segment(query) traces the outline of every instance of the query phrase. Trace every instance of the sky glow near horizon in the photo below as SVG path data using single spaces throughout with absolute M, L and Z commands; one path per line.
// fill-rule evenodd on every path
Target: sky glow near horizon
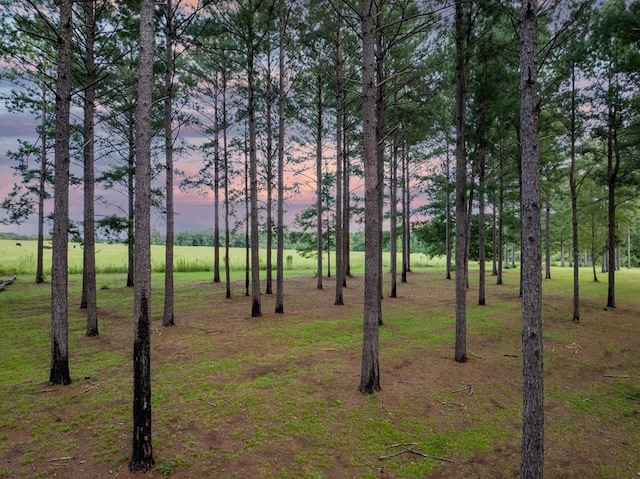
M 7 155 L 7 151 L 16 151 L 19 147 L 19 140 L 35 143 L 38 139 L 36 132 L 37 121 L 33 116 L 27 113 L 8 112 L 4 104 L 0 101 L 0 201 L 5 199 L 20 178 L 16 177 L 11 167 L 14 162 Z M 209 230 L 214 228 L 214 202 L 213 191 L 184 190 L 179 187 L 181 178 L 177 174 L 174 180 L 175 224 L 176 232 Z M 315 203 L 315 191 L 305 177 L 296 194 L 288 193 L 285 205 L 285 226 L 291 229 L 297 214 Z M 106 206 L 100 199 L 96 201 L 96 218 L 111 214 L 125 215 L 117 209 L 126 207 L 126 196 L 120 192 L 108 191 L 96 187 L 96 198 L 101 196 L 118 205 L 119 208 Z M 202 152 L 195 151 L 188 157 L 174 157 L 175 169 L 185 173 L 190 176 L 196 176 L 203 164 Z M 81 224 L 83 212 L 83 191 L 81 186 L 72 186 L 69 191 L 70 217 L 73 222 Z M 37 213 L 35 213 L 21 225 L 11 224 L 0 224 L 0 232 L 11 232 L 28 235 L 37 233 Z M 244 202 L 240 201 L 232 206 L 235 210 L 230 221 L 230 227 L 242 226 L 244 219 Z M 166 227 L 164 215 L 155 210 L 152 214 L 152 228 L 164 233 Z M 182 130 L 186 135 L 182 138 L 192 144 L 202 144 L 205 140 L 198 132 Z M 224 226 L 224 191 L 220 191 L 220 226 Z M 300 180 L 289 170 L 286 174 L 285 184 L 291 185 L 293 181 Z M 164 173 L 152 182 L 155 187 L 164 188 Z M 54 200 L 50 199 L 45 204 L 45 217 L 52 212 Z M 273 190 L 273 220 L 276 221 L 276 194 Z M 45 221 L 45 234 L 49 234 L 52 228 L 51 221 Z M 262 192 L 259 197 L 263 206 L 266 199 L 266 192 Z M 360 182 L 353 182 L 352 191 L 360 189 Z M 79 175 L 83 174 L 77 165 L 71 167 Z M 99 159 L 96 163 L 96 168 L 105 168 L 104 162 L 99 165 Z M 6 212 L 0 209 L 0 218 L 6 218 Z M 49 161 L 53 161 L 53 152 L 48 155 Z M 327 154 L 326 158 L 331 165 L 331 155 Z

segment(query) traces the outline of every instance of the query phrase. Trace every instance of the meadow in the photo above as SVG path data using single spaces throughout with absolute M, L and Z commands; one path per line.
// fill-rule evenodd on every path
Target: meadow
M 16 274 L 21 275 L 35 275 L 37 255 L 37 243 L 33 241 L 0 240 L 0 251 L 2 255 L 0 262 L 0 277 Z M 202 246 L 174 246 L 174 272 L 200 272 L 213 271 L 214 248 Z M 119 243 L 97 243 L 96 248 L 96 269 L 99 274 L 127 273 L 127 245 Z M 315 258 L 305 257 L 294 250 L 284 250 L 285 269 L 289 271 L 316 271 L 317 262 Z M 69 243 L 69 273 L 78 274 L 82 272 L 83 248 L 79 243 Z M 152 272 L 164 272 L 165 248 L 161 245 L 151 245 Z M 235 271 L 245 271 L 245 248 L 230 248 L 230 270 Z M 422 254 L 414 254 L 411 259 L 417 267 L 444 265 L 441 258 L 428 258 Z M 364 267 L 364 252 L 351 252 L 352 267 L 355 271 Z M 44 271 L 46 276 L 50 276 L 52 249 L 44 248 Z M 266 270 L 265 257 L 267 251 L 263 248 L 260 252 L 261 270 Z M 221 269 L 224 270 L 224 248 L 220 248 Z M 332 250 L 331 255 L 331 267 L 333 272 L 335 258 Z M 388 253 L 383 256 L 385 265 L 389 265 L 389 257 Z M 273 256 L 273 266 L 275 269 L 275 250 Z M 49 242 L 44 245 L 51 247 Z
M 275 315 L 273 295 L 262 295 L 262 318 L 250 318 L 250 299 L 244 296 L 244 273 L 234 269 L 231 299 L 224 299 L 224 284 L 212 283 L 210 271 L 176 273 L 176 327 L 162 328 L 163 273 L 153 273 L 152 336 L 153 443 L 156 466 L 146 477 L 196 478 L 207 477 L 234 478 L 519 478 L 522 385 L 518 269 L 506 270 L 502 286 L 488 278 L 487 306 L 477 306 L 477 277 L 472 271 L 468 300 L 468 363 L 453 362 L 454 317 L 453 282 L 444 279 L 443 267 L 432 261 L 415 264 L 406 284 L 398 284 L 398 298 L 384 298 L 380 339 L 381 393 L 368 397 L 358 393 L 362 331 L 363 284 L 361 266 L 348 281 L 344 306 L 334 306 L 333 278 L 324 278 L 325 289 L 316 290 L 315 261 L 295 257 L 285 280 L 285 315 Z M 79 309 L 81 274 L 70 275 L 69 349 L 72 385 L 54 387 L 48 384 L 51 285 L 34 283 L 30 274 L 22 274 L 0 296 L 0 477 L 125 478 L 131 446 L 131 371 L 133 288 L 126 288 L 124 272 L 98 274 L 99 338 L 85 338 L 86 314 Z M 546 476 L 552 478 L 628 478 L 640 475 L 640 294 L 640 270 L 622 270 L 616 275 L 617 309 L 606 311 L 606 275 L 596 284 L 588 267 L 581 271 L 582 322 L 571 322 L 571 269 L 555 267 L 544 285 L 543 310 L 545 345 Z M 212 257 L 212 249 L 198 248 L 202 254 L 181 253 L 189 260 Z M 243 270 L 244 255 L 236 259 Z M 16 258 L 4 256 L 0 263 Z

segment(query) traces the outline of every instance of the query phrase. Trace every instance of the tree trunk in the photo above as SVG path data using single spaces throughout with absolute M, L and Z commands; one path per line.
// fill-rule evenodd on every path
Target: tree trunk
M 164 296 L 163 326 L 174 326 L 174 197 L 173 193 L 174 183 L 173 150 L 172 107 L 173 83 L 173 11 L 172 0 L 166 0 L 165 10 L 165 66 L 164 89 L 164 119 L 165 163 L 166 185 L 165 189 L 166 201 L 166 230 L 165 253 L 165 271 Z
M 226 100 L 227 94 L 227 68 L 225 64 L 222 73 L 222 107 L 223 123 L 224 127 L 223 132 L 223 157 L 224 191 L 224 204 L 225 210 L 224 214 L 225 232 L 225 251 L 224 255 L 225 267 L 225 278 L 226 288 L 225 299 L 231 298 L 230 257 L 229 251 L 230 247 L 230 225 L 229 184 L 229 168 L 228 153 L 227 130 L 227 104 Z
M 128 194 L 128 215 L 127 238 L 128 265 L 126 287 L 134 287 L 135 265 L 134 240 L 134 228 L 135 214 L 134 210 L 135 192 L 135 142 L 134 123 L 132 120 L 129 124 L 128 138 L 129 142 L 128 163 L 128 180 L 127 184 Z
M 154 463 L 152 451 L 151 371 L 150 362 L 151 278 L 150 235 L 151 123 L 151 117 L 153 82 L 154 29 L 154 2 L 150 0 L 140 0 L 140 44 L 137 105 L 136 110 L 136 189 L 135 212 L 136 221 L 135 238 L 136 278 L 134 292 L 134 337 L 133 360 L 134 364 L 133 425 L 132 455 L 129 470 L 133 472 L 145 472 L 151 469 Z
M 445 165 L 446 185 L 445 198 L 445 253 L 446 257 L 445 270 L 445 279 L 451 280 L 452 260 L 451 235 L 451 212 L 450 195 L 451 197 L 450 186 L 451 177 L 450 170 L 450 162 L 448 140 L 445 152 L 446 156 Z M 445 133 L 446 139 L 449 136 Z
M 545 195 L 545 279 L 551 279 L 551 238 L 550 227 L 551 205 L 550 192 L 548 188 Z
M 350 157 L 347 142 L 346 128 L 343 128 L 343 147 L 344 151 L 343 156 L 344 160 L 343 169 L 344 173 L 343 184 L 343 231 L 343 260 L 344 266 L 343 283 L 343 287 L 347 287 L 346 278 L 351 275 L 350 264 L 350 178 L 351 169 L 350 164 Z M 343 125 L 345 125 L 347 121 L 343 121 Z M 345 120 L 346 118 L 346 108 L 345 110 Z
M 466 0 L 455 3 L 456 72 L 456 206 L 455 292 L 456 325 L 455 346 L 455 354 L 454 358 L 456 362 L 466 362 L 467 358 L 466 351 L 466 267 L 465 263 L 466 255 L 467 239 L 466 200 L 467 164 L 465 140 L 466 106 L 466 67 L 464 45 L 464 18 L 468 6 Z
M 344 275 L 344 271 L 343 202 L 343 168 L 344 164 L 343 155 L 343 104 L 342 66 L 343 62 L 342 55 L 341 18 L 338 14 L 338 22 L 336 36 L 336 57 L 335 61 L 336 77 L 336 186 L 336 271 L 335 294 L 334 305 L 344 305 L 343 293 Z
M 497 275 L 497 251 L 496 218 L 496 212 L 495 197 L 492 203 L 492 275 L 495 276 Z
M 244 188 L 245 204 L 245 296 L 250 297 L 250 289 L 251 283 L 250 279 L 251 265 L 251 251 L 250 230 L 251 218 L 250 201 L 249 178 L 249 156 L 246 123 L 245 126 L 245 170 L 244 174 L 245 182 Z
M 402 162 L 402 195 L 403 193 L 402 202 L 402 262 L 401 283 L 407 283 L 407 275 L 410 269 L 409 262 L 409 189 L 409 183 L 408 178 L 409 172 L 408 157 L 406 153 L 406 142 L 403 146 Z
M 41 136 L 40 161 L 41 159 L 38 196 L 38 218 L 37 255 L 36 276 L 35 283 L 44 283 L 44 205 L 46 193 L 46 181 L 48 165 L 47 162 L 47 149 L 46 145 L 47 135 L 44 134 L 47 128 L 47 101 L 46 96 L 47 90 L 43 83 L 42 92 L 42 114 L 41 129 L 43 133 Z
M 521 36 L 520 75 L 521 109 L 520 118 L 521 130 L 522 202 L 522 331 L 523 365 L 523 425 L 521 479 L 541 479 L 543 475 L 544 442 L 543 375 L 542 298 L 540 209 L 539 170 L 539 116 L 540 102 L 537 90 L 537 0 L 523 0 L 521 16 Z
M 504 206 L 504 181 L 503 158 L 502 152 L 500 155 L 499 189 L 498 208 L 498 240 L 497 255 L 498 259 L 496 285 L 500 285 L 503 284 L 503 259 L 504 237 L 504 226 L 503 222 Z
M 84 61 L 85 65 L 85 89 L 83 129 L 84 145 L 83 151 L 84 163 L 84 229 L 83 272 L 83 290 L 81 306 L 87 308 L 87 323 L 86 336 L 95 336 L 99 334 L 98 328 L 96 280 L 95 245 L 95 213 L 94 200 L 95 194 L 94 151 L 94 123 L 95 101 L 95 87 L 96 77 L 94 47 L 95 41 L 95 2 L 92 1 L 82 4 L 85 16 L 86 41 Z
M 617 141 L 617 133 L 614 126 L 615 118 L 614 106 L 610 103 L 608 109 L 607 160 L 608 169 L 607 173 L 608 187 L 608 279 L 608 285 L 607 308 L 615 308 L 615 264 L 616 236 L 616 199 L 615 197 L 620 163 L 620 159 Z
M 266 121 L 266 181 L 267 189 L 266 193 L 267 197 L 266 202 L 266 253 L 265 257 L 266 267 L 266 271 L 265 294 L 273 294 L 272 261 L 273 225 L 272 211 L 273 209 L 273 196 L 272 192 L 273 184 L 273 129 L 272 106 L 274 99 L 271 74 L 271 52 L 267 52 L 266 93 L 266 109 L 265 113 Z
M 389 194 L 390 212 L 390 269 L 391 283 L 390 298 L 397 298 L 397 179 L 398 157 L 398 144 L 399 140 L 397 132 L 398 130 L 398 112 L 397 95 L 394 95 L 394 123 L 394 127 L 390 174 Z
M 380 190 L 378 164 L 376 145 L 376 106 L 375 59 L 374 49 L 376 36 L 374 22 L 374 7 L 371 0 L 363 0 L 362 11 L 363 67 L 362 79 L 363 121 L 363 155 L 365 175 L 365 278 L 363 340 L 361 377 L 359 391 L 364 394 L 370 394 L 380 390 L 379 351 L 378 328 L 381 315 L 380 266 L 380 227 L 379 200 Z
M 50 384 L 71 384 L 68 359 L 68 255 L 69 204 L 70 132 L 70 109 L 72 64 L 71 60 L 73 27 L 72 12 L 73 0 L 61 0 L 59 4 L 60 18 L 58 37 L 58 65 L 56 95 L 55 167 L 55 187 L 51 290 L 52 294 L 51 305 L 52 318 L 51 331 L 51 345 Z
M 626 257 L 627 263 L 627 268 L 630 269 L 631 267 L 631 231 L 629 226 L 627 226 L 627 259 Z
M 251 208 L 250 221 L 251 225 L 250 229 L 251 241 L 251 296 L 252 302 L 251 313 L 251 317 L 257 317 L 261 316 L 260 280 L 259 261 L 259 249 L 258 194 L 257 157 L 256 134 L 257 136 L 256 125 L 255 103 L 254 88 L 254 56 L 253 47 L 251 44 L 249 54 L 247 59 L 248 65 L 248 105 L 247 105 L 249 121 L 249 167 L 250 189 L 250 204 Z
M 220 130 L 219 111 L 219 101 L 218 96 L 220 88 L 218 81 L 218 75 L 216 72 L 215 77 L 216 95 L 214 99 L 214 183 L 213 187 L 214 197 L 214 249 L 213 282 L 216 283 L 220 282 L 220 222 L 219 207 L 220 203 L 219 199 L 220 185 L 220 159 L 219 134 Z
M 275 313 L 280 314 L 284 314 L 284 272 L 283 256 L 284 244 L 284 165 L 285 153 L 284 149 L 285 135 L 285 107 L 286 93 L 285 76 L 286 72 L 285 65 L 285 45 L 284 38 L 286 25 L 285 22 L 285 0 L 280 0 L 279 5 L 279 76 L 278 99 L 278 138 L 277 193 L 277 241 L 276 264 L 276 296 Z
M 317 101 L 316 135 L 316 216 L 317 220 L 316 231 L 317 236 L 316 241 L 317 269 L 317 289 L 323 289 L 323 264 L 322 260 L 323 256 L 323 250 L 322 205 L 322 164 L 323 118 L 322 85 L 319 75 L 317 79 L 318 95 Z
M 481 147 L 479 162 L 479 175 L 478 179 L 479 183 L 478 208 L 479 238 L 479 273 L 478 302 L 479 305 L 486 305 L 486 271 L 485 230 L 485 175 L 486 149 Z

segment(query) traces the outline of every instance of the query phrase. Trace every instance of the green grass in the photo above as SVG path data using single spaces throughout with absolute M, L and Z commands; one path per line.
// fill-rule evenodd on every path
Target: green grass
M 383 392 L 370 398 L 356 393 L 362 337 L 361 278 L 350 278 L 344 306 L 334 308 L 331 283 L 316 291 L 313 268 L 287 271 L 285 316 L 271 313 L 272 298 L 263 294 L 263 318 L 249 318 L 241 274 L 237 274 L 232 300 L 223 299 L 224 285 L 213 285 L 210 272 L 176 273 L 177 327 L 163 329 L 159 323 L 163 293 L 163 274 L 153 273 L 152 378 L 153 389 L 155 474 L 160 477 L 377 478 L 382 468 L 390 478 L 440 477 L 443 467 L 457 468 L 458 477 L 512 477 L 518 466 L 521 360 L 503 354 L 519 354 L 520 305 L 517 296 L 518 269 L 505 274 L 505 286 L 488 285 L 488 306 L 475 305 L 476 279 L 472 271 L 467 310 L 470 362 L 459 366 L 451 361 L 454 329 L 453 305 L 442 298 L 452 293 L 453 283 L 444 281 L 442 271 L 425 266 L 409 276 L 409 284 L 399 286 L 400 299 L 383 299 L 385 325 L 380 330 L 380 356 Z M 47 463 L 53 457 L 75 456 L 91 464 L 99 478 L 126 465 L 130 446 L 131 398 L 132 288 L 124 287 L 125 274 L 98 274 L 99 338 L 84 338 L 85 313 L 78 309 L 81 276 L 70 275 L 69 344 L 72 385 L 53 388 L 47 384 L 49 360 L 50 284 L 36 285 L 22 277 L 0 295 L 0 459 L 12 455 L 10 463 L 3 461 L 0 477 L 34 477 L 34 473 L 63 476 L 69 471 Z M 571 291 L 570 269 L 553 268 L 553 279 L 544 283 L 549 469 L 550 477 L 569 477 L 576 466 L 553 458 L 557 451 L 591 467 L 582 477 L 632 477 L 637 471 L 637 399 L 640 395 L 636 347 L 616 340 L 618 334 L 637 339 L 640 328 L 636 320 L 616 321 L 615 311 L 603 311 L 607 284 L 584 284 L 584 321 L 576 326 L 567 317 L 567 300 Z M 617 283 L 620 311 L 640 309 L 639 271 L 621 271 Z M 381 460 L 404 443 L 421 453 L 456 460 L 455 466 L 407 452 Z M 598 462 L 588 452 L 605 450 L 609 459 Z M 455 389 L 470 382 L 475 386 L 473 396 Z M 576 341 L 583 347 L 577 354 L 563 347 Z M 604 378 L 608 372 L 633 378 Z M 412 368 L 414 378 L 403 371 Z

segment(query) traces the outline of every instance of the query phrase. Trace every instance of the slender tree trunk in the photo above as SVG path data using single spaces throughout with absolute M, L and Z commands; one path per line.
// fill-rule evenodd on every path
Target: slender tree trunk
M 630 269 L 631 267 L 631 231 L 629 226 L 627 226 L 627 259 L 626 257 L 627 263 L 627 268 Z
M 317 101 L 316 135 L 316 216 L 317 220 L 316 231 L 317 236 L 316 241 L 317 269 L 317 289 L 323 289 L 323 264 L 322 260 L 323 252 L 322 203 L 322 162 L 323 118 L 322 85 L 319 75 L 317 79 L 318 95 Z
M 545 194 L 545 279 L 551 279 L 551 238 L 550 227 L 551 205 L 550 192 L 548 188 Z
M 245 296 L 250 296 L 250 289 L 251 283 L 250 279 L 251 263 L 251 249 L 250 232 L 251 218 L 250 201 L 249 178 L 249 157 L 246 124 L 245 127 L 245 175 L 244 173 L 245 181 L 244 189 L 245 197 Z
M 269 51 L 267 55 L 266 102 L 266 110 L 265 114 L 266 120 L 266 132 L 267 136 L 266 147 L 266 183 L 267 187 L 266 196 L 266 253 L 265 257 L 266 265 L 266 271 L 265 294 L 273 294 L 272 262 L 273 236 L 273 220 L 272 216 L 273 204 L 273 196 L 272 192 L 273 184 L 273 129 L 272 106 L 274 99 L 271 74 L 271 55 Z
M 456 46 L 456 213 L 455 294 L 456 324 L 455 347 L 455 354 L 454 358 L 456 362 L 466 362 L 466 293 L 467 285 L 465 273 L 466 269 L 467 225 L 466 217 L 467 173 L 467 164 L 465 140 L 466 108 L 466 67 L 464 45 L 464 18 L 468 6 L 466 1 L 460 1 L 455 4 Z
M 615 217 L 616 211 L 616 188 L 618 181 L 618 176 L 620 161 L 619 152 L 617 142 L 617 135 L 614 126 L 615 114 L 613 105 L 609 104 L 607 146 L 607 158 L 608 170 L 607 174 L 608 184 L 608 264 L 608 285 L 607 308 L 615 308 L 615 261 L 616 239 L 616 221 Z
M 58 64 L 56 98 L 55 165 L 55 183 L 52 270 L 51 290 L 52 294 L 51 305 L 52 318 L 51 329 L 51 343 L 50 384 L 71 384 L 68 359 L 68 257 L 69 201 L 70 136 L 71 64 L 73 27 L 72 12 L 73 0 L 61 0 L 59 4 L 60 18 L 58 37 Z
M 83 128 L 84 146 L 83 150 L 84 164 L 84 237 L 83 264 L 83 290 L 81 306 L 87 308 L 87 323 L 86 336 L 95 336 L 99 334 L 98 327 L 96 281 L 95 246 L 95 212 L 94 202 L 95 192 L 94 153 L 94 123 L 95 101 L 95 85 L 96 77 L 94 48 L 95 40 L 95 1 L 82 4 L 85 16 L 86 42 L 85 59 L 86 83 L 84 105 L 84 120 Z
M 137 105 L 136 110 L 136 198 L 135 203 L 136 219 L 135 238 L 136 278 L 134 292 L 134 345 L 133 352 L 134 374 L 133 415 L 133 440 L 132 457 L 128 468 L 133 472 L 145 472 L 151 469 L 154 463 L 152 448 L 151 373 L 150 362 L 151 278 L 150 243 L 150 186 L 151 172 L 150 168 L 151 152 L 151 117 L 153 78 L 154 32 L 154 2 L 150 0 L 141 0 L 140 23 L 140 44 Z
M 134 228 L 135 214 L 134 210 L 135 190 L 135 143 L 134 122 L 132 119 L 129 123 L 128 138 L 129 143 L 128 162 L 128 179 L 127 183 L 128 193 L 128 213 L 127 236 L 128 267 L 127 272 L 127 278 L 126 287 L 134 287 L 135 265 L 134 240 Z
M 258 187 L 256 137 L 257 133 L 256 128 L 256 122 L 254 88 L 254 53 L 252 47 L 248 57 L 248 106 L 249 128 L 249 167 L 250 189 L 250 199 L 251 213 L 250 218 L 251 226 L 250 230 L 251 240 L 251 296 L 252 300 L 251 317 L 257 317 L 261 316 L 260 280 L 259 261 Z
M 343 233 L 344 229 L 343 210 L 343 169 L 344 165 L 343 154 L 343 107 L 342 62 L 343 64 L 342 54 L 341 17 L 338 16 L 338 23 L 336 35 L 336 61 L 335 65 L 336 73 L 336 178 L 336 271 L 335 294 L 334 305 L 344 305 L 343 295 L 344 273 L 344 240 Z
M 496 213 L 495 196 L 492 202 L 492 275 L 495 276 L 497 275 L 497 244 L 496 239 L 497 241 L 496 228 Z
M 445 132 L 445 136 L 447 139 L 447 144 L 445 152 L 446 156 L 445 163 L 445 174 L 446 178 L 445 193 L 445 253 L 446 257 L 445 270 L 445 278 L 451 280 L 452 260 L 451 235 L 451 197 L 450 184 L 451 178 L 450 167 L 450 161 L 448 141 L 448 136 Z
M 173 192 L 174 186 L 173 143 L 172 114 L 173 79 L 173 11 L 172 0 L 166 0 L 165 11 L 165 66 L 164 89 L 164 118 L 165 166 L 166 184 L 165 188 L 166 202 L 166 230 L 165 253 L 165 268 L 163 326 L 174 326 L 174 196 Z
M 380 227 L 379 200 L 380 190 L 378 164 L 376 148 L 376 111 L 375 56 L 374 52 L 375 44 L 374 6 L 372 0 L 363 0 L 362 11 L 363 66 L 362 81 L 363 116 L 363 153 L 365 176 L 365 278 L 362 364 L 359 391 L 364 394 L 370 394 L 380 390 L 379 349 L 378 331 L 381 314 L 380 268 Z
M 397 95 L 394 95 L 394 116 L 395 120 L 390 171 L 389 197 L 390 209 L 390 269 L 391 283 L 390 298 L 397 298 L 397 179 L 398 157 L 398 112 Z
M 285 102 L 286 98 L 285 83 L 286 68 L 285 67 L 285 0 L 280 0 L 279 5 L 279 76 L 278 99 L 278 154 L 277 177 L 277 242 L 276 265 L 276 298 L 275 313 L 280 314 L 284 314 L 284 257 L 284 167 L 285 152 L 284 148 L 285 136 Z
M 486 305 L 486 267 L 485 234 L 486 230 L 485 225 L 485 175 L 486 149 L 481 147 L 479 162 L 479 174 L 478 179 L 479 183 L 478 208 L 479 238 L 479 270 L 478 305 Z
M 376 143 L 380 191 L 378 197 L 379 205 L 378 209 L 379 217 L 379 242 L 380 246 L 378 263 L 380 268 L 379 277 L 380 285 L 379 289 L 382 296 L 383 292 L 383 268 L 382 263 L 383 233 L 382 229 L 384 204 L 385 160 L 384 162 L 385 144 L 386 90 L 386 84 L 385 61 L 386 51 L 385 37 L 380 24 L 380 17 L 373 18 L 376 25 L 376 46 L 375 50 L 376 68 L 376 120 L 375 124 L 376 132 Z M 379 326 L 383 325 L 382 319 L 382 315 L 379 316 Z
M 38 197 L 38 224 L 37 255 L 36 276 L 35 283 L 44 283 L 44 205 L 46 193 L 46 181 L 48 165 L 47 160 L 46 134 L 48 113 L 47 109 L 46 88 L 43 83 L 42 90 L 42 106 L 41 137 L 40 160 L 41 160 L 40 171 Z
M 227 134 L 227 126 L 228 122 L 227 113 L 227 68 L 225 64 L 222 73 L 222 86 L 223 132 L 223 158 L 224 180 L 224 206 L 225 210 L 224 214 L 225 232 L 225 251 L 224 255 L 225 267 L 225 276 L 226 290 L 225 299 L 231 298 L 230 256 L 229 252 L 230 246 L 230 213 L 229 190 L 229 166 Z
M 407 283 L 407 276 L 410 269 L 409 257 L 410 253 L 409 242 L 410 241 L 409 234 L 409 179 L 408 181 L 409 171 L 408 158 L 406 148 L 406 141 L 403 145 L 402 162 L 403 177 L 402 182 L 403 186 L 402 211 L 402 262 L 401 283 Z
M 504 208 L 504 182 L 503 159 L 502 153 L 500 153 L 500 166 L 499 187 L 498 210 L 498 246 L 497 251 L 498 263 L 496 284 L 499 285 L 503 284 L 503 259 L 504 237 L 504 226 L 503 222 Z
M 343 127 L 343 156 L 344 160 L 343 169 L 344 173 L 343 184 L 343 204 L 344 202 L 343 211 L 343 262 L 344 264 L 343 287 L 347 287 L 346 278 L 351 275 L 350 264 L 350 178 L 351 169 L 350 164 L 350 156 L 347 141 L 346 128 Z M 346 121 L 343 121 L 343 125 L 346 125 Z M 345 110 L 345 120 L 346 118 L 346 108 Z
M 218 96 L 220 89 L 218 82 L 218 75 L 216 72 L 215 79 L 216 95 L 214 101 L 214 183 L 213 187 L 214 197 L 214 268 L 213 282 L 217 283 L 221 281 L 220 276 L 220 213 L 219 215 L 220 203 L 219 197 L 220 189 L 220 158 L 219 135 L 220 131 L 219 110 L 219 101 Z
M 523 0 L 521 18 L 521 46 L 520 69 L 521 112 L 520 116 L 521 132 L 522 176 L 522 238 L 522 337 L 523 359 L 523 425 L 521 479 L 541 479 L 543 475 L 544 449 L 543 367 L 542 302 L 540 208 L 539 147 L 539 120 L 540 102 L 537 90 L 537 0 Z

